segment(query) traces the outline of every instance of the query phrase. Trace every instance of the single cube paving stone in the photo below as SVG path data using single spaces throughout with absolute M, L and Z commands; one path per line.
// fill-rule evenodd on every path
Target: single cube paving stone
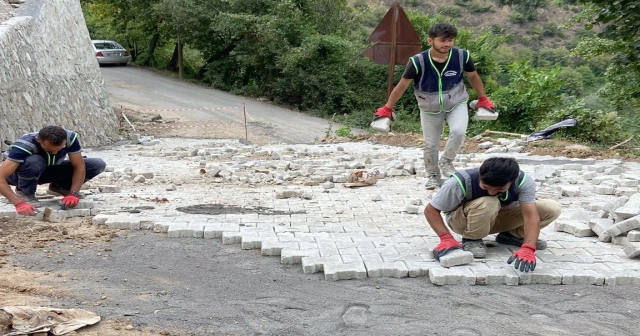
M 353 263 L 328 263 L 324 265 L 325 280 L 333 280 L 331 281 L 354 279 L 363 279 L 367 277 L 367 272 L 365 267 L 362 262 L 357 262 Z
M 435 285 L 441 286 L 446 285 L 476 285 L 476 277 L 472 270 L 468 268 L 447 268 L 441 267 L 439 268 L 433 268 L 429 269 L 429 278 L 431 282 Z
M 623 219 L 627 219 L 635 216 L 640 215 L 640 193 L 637 193 L 629 198 L 629 199 L 622 207 L 615 209 L 615 214 Z
M 588 222 L 588 225 L 596 235 L 598 235 L 600 241 L 607 242 L 611 241 L 611 236 L 605 232 L 614 225 L 614 220 L 607 218 L 602 218 L 600 219 L 593 219 Z
M 630 230 L 627 236 L 629 242 L 640 242 L 640 230 L 632 230 L 631 232 Z
M 460 265 L 468 264 L 472 262 L 474 258 L 472 253 L 468 251 L 464 251 L 460 249 L 455 249 L 440 257 L 440 265 L 444 267 L 452 267 Z
M 246 236 L 246 235 L 241 237 L 241 248 L 245 250 L 254 249 L 260 249 L 264 240 L 271 239 L 277 239 L 275 238 L 267 238 L 259 236 Z
M 245 235 L 249 236 L 252 234 L 243 233 L 239 232 L 225 231 L 223 232 L 222 233 L 222 243 L 223 245 L 227 245 L 240 244 L 242 241 L 242 237 Z

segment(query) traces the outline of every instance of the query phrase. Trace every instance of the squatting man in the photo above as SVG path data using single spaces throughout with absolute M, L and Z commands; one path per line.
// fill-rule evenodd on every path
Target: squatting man
M 63 196 L 61 203 L 65 208 L 72 208 L 76 206 L 81 198 L 80 189 L 85 182 L 104 172 L 106 165 L 102 159 L 96 158 L 87 158 L 82 156 L 80 141 L 76 132 L 57 126 L 47 126 L 36 132 L 23 135 L 10 145 L 0 165 L 0 194 L 5 197 L 15 206 L 18 213 L 27 216 L 33 216 L 40 204 L 35 194 L 38 185 L 49 183 L 48 193 L 55 195 Z M 10 186 L 16 187 L 14 192 Z
M 524 272 L 533 271 L 536 266 L 536 250 L 545 250 L 547 243 L 539 238 L 540 230 L 559 217 L 561 208 L 556 201 L 543 199 L 535 200 L 536 186 L 535 181 L 519 168 L 518 164 L 514 159 L 496 157 L 485 160 L 480 167 L 458 171 L 442 184 L 441 188 L 426 207 L 424 212 L 427 222 L 440 238 L 440 242 L 433 251 L 434 258 L 438 260 L 452 250 L 461 248 L 472 253 L 475 258 L 484 258 L 488 250 L 482 240 L 490 234 L 498 234 L 495 239 L 497 243 L 521 247 L 507 260 L 508 265 L 515 262 L 514 267 Z M 446 226 L 462 237 L 462 244 L 455 239 Z M 443 219 L 441 212 L 447 216 Z

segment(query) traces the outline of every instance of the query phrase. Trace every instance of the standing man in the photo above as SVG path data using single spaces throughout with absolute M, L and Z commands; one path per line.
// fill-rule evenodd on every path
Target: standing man
M 81 148 L 77 133 L 58 126 L 46 126 L 36 133 L 25 134 L 12 143 L 7 152 L 6 158 L 0 166 L 0 193 L 15 205 L 17 212 L 22 215 L 35 215 L 35 206 L 40 205 L 34 194 L 39 184 L 49 183 L 48 192 L 63 196 L 62 201 L 63 205 L 70 208 L 75 207 L 82 196 L 79 192 L 85 182 L 104 172 L 106 165 L 102 159 L 96 158 L 84 158 L 81 153 Z M 16 186 L 16 192 L 12 192 L 11 185 Z
M 428 178 L 425 185 L 428 190 L 432 190 L 441 185 L 441 174 L 448 178 L 452 174 L 457 172 L 452 162 L 464 142 L 468 121 L 468 112 L 466 104 L 469 96 L 463 81 L 463 72 L 467 73 L 468 80 L 478 95 L 478 102 L 475 108 L 484 108 L 493 111 L 495 106 L 487 97 L 484 91 L 483 83 L 470 56 L 469 51 L 453 47 L 457 33 L 457 29 L 449 23 L 441 23 L 430 27 L 428 42 L 432 47 L 412 57 L 408 62 L 401 80 L 392 91 L 385 105 L 376 110 L 376 118 L 385 117 L 393 119 L 393 107 L 404 93 L 413 80 L 414 91 L 420 110 L 421 123 L 424 139 L 424 162 Z M 450 128 L 449 137 L 439 163 L 438 156 L 439 146 L 445 120 Z
M 440 238 L 440 242 L 433 251 L 436 260 L 450 251 L 459 248 L 472 252 L 474 258 L 485 258 L 487 250 L 482 239 L 490 234 L 499 233 L 494 240 L 498 243 L 521 247 L 506 261 L 510 264 L 515 260 L 515 268 L 524 271 L 534 270 L 536 265 L 535 251 L 546 249 L 546 241 L 538 239 L 540 230 L 560 216 L 560 205 L 552 200 L 535 200 L 535 181 L 519 168 L 518 163 L 512 158 L 500 158 L 496 157 L 485 160 L 479 168 L 458 171 L 445 181 L 442 187 L 426 207 L 424 212 L 427 222 Z M 455 232 L 462 236 L 462 245 L 452 236 L 441 216 L 441 212 L 445 213 L 448 226 Z

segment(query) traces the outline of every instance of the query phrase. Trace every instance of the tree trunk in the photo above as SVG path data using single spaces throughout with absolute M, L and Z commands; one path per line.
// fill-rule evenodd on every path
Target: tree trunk
M 149 66 L 153 57 L 154 53 L 159 41 L 160 35 L 159 33 L 155 33 L 152 38 L 149 45 L 148 55 L 147 56 L 143 63 L 144 66 Z
M 176 42 L 172 56 L 167 66 L 168 69 L 171 70 L 177 70 L 178 68 L 178 57 L 179 59 L 178 52 L 178 43 L 180 42 Z
M 181 80 L 184 79 L 184 64 L 183 45 L 182 43 L 179 39 L 177 44 L 178 54 L 178 63 L 179 73 L 179 77 Z

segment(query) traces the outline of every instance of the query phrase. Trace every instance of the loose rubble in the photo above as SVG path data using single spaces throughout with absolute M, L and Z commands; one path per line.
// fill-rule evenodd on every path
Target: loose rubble
M 614 285 L 640 285 L 640 164 L 618 160 L 572 159 L 561 157 L 532 156 L 519 150 L 522 140 L 500 140 L 487 145 L 485 154 L 460 154 L 454 165 L 459 169 L 478 166 L 485 158 L 498 155 L 515 157 L 538 186 L 538 197 L 557 200 L 564 208 L 561 217 L 540 233 L 548 242 L 548 249 L 537 252 L 538 264 L 534 272 L 522 273 L 505 263 L 516 247 L 496 244 L 491 236 L 487 238 L 488 251 L 486 259 L 473 259 L 468 252 L 458 251 L 435 262 L 431 252 L 439 238 L 429 227 L 422 212 L 434 192 L 424 189 L 425 175 L 421 148 L 404 148 L 366 142 L 312 145 L 280 145 L 254 146 L 233 140 L 171 139 L 135 136 L 130 143 L 105 150 L 87 150 L 86 155 L 103 158 L 108 164 L 107 171 L 86 185 L 83 191 L 87 196 L 75 210 L 57 210 L 57 198 L 44 200 L 39 219 L 58 222 L 70 217 L 93 216 L 93 224 L 121 230 L 148 230 L 166 234 L 168 238 L 221 239 L 223 244 L 236 244 L 243 249 L 259 249 L 262 256 L 278 256 L 282 264 L 300 264 L 304 273 L 324 272 L 326 280 L 361 279 L 367 277 L 424 277 L 436 285 L 464 284 L 469 285 L 569 284 Z M 356 188 L 345 187 L 353 170 L 376 171 L 377 183 Z M 17 217 L 12 205 L 0 202 L 0 216 Z

